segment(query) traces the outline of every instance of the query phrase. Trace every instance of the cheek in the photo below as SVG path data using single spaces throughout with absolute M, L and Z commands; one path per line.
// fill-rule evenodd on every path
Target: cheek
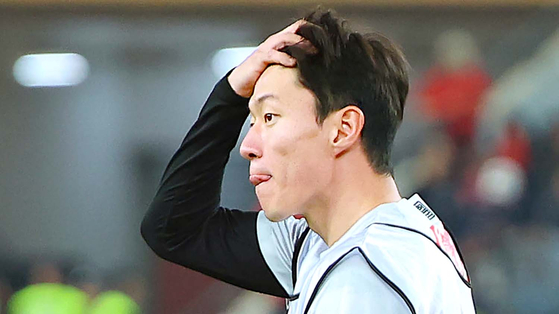
M 329 167 L 329 157 L 325 148 L 317 133 L 310 136 L 299 136 L 276 147 L 277 155 L 281 164 L 282 172 L 281 177 L 281 181 L 294 194 L 306 193 L 310 190 L 320 187 L 328 180 Z
M 322 189 L 329 181 L 330 167 L 328 161 L 327 156 L 323 155 L 321 151 L 317 149 L 313 150 L 309 150 L 300 155 L 300 161 L 293 169 L 296 180 L 300 187 L 305 190 L 318 189 Z

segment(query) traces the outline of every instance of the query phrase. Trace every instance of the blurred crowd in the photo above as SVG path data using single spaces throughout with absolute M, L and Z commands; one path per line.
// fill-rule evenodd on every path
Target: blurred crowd
M 65 259 L 58 257 L 39 256 L 22 260 L 13 258 L 5 259 L 9 255 L 4 255 L 4 260 L 0 261 L 0 313 L 19 314 L 140 314 L 146 295 L 144 279 L 132 270 L 124 269 L 104 273 L 98 270 L 88 267 L 83 263 L 79 263 L 74 259 Z
M 474 38 L 464 30 L 452 30 L 441 35 L 435 46 L 436 63 L 417 80 L 409 100 L 414 121 L 423 125 L 423 130 L 415 140 L 420 142 L 415 152 L 399 158 L 394 174 L 405 197 L 417 191 L 443 220 L 455 235 L 462 248 L 469 269 L 479 313 L 559 313 L 559 299 L 555 297 L 559 291 L 559 158 L 559 51 L 559 30 L 540 46 L 529 59 L 520 62 L 495 80 L 485 69 L 484 63 Z

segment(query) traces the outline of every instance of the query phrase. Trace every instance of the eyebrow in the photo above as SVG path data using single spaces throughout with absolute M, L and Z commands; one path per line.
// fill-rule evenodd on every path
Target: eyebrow
M 249 105 L 249 109 L 252 113 L 253 110 L 251 110 L 251 106 L 253 107 L 257 106 L 261 106 L 262 103 L 269 98 L 275 99 L 279 98 L 274 94 L 270 93 L 266 93 L 257 97 L 255 100 L 250 102 Z M 255 107 L 254 109 L 256 109 Z

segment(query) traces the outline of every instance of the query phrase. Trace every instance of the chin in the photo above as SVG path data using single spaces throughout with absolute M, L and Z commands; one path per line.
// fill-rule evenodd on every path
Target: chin
M 262 207 L 262 211 L 263 210 L 265 215 L 270 221 L 275 222 L 279 222 L 291 216 L 290 214 L 286 214 L 279 210 L 275 210 L 264 207 Z

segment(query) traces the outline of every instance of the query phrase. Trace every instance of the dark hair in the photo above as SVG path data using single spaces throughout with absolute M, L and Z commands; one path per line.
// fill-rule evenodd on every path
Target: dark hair
M 365 116 L 365 124 L 361 134 L 361 140 L 372 167 L 378 174 L 392 174 L 392 168 L 390 160 L 392 144 L 397 130 L 402 120 L 405 101 L 409 87 L 407 70 L 408 64 L 399 48 L 387 38 L 377 33 L 361 34 L 348 29 L 345 21 L 336 17 L 332 11 L 319 9 L 305 17 L 306 23 L 301 26 L 297 33 L 308 40 L 315 48 L 300 44 L 284 48 L 283 51 L 296 58 L 301 83 L 315 94 L 318 100 L 316 105 L 317 123 L 322 124 L 328 115 L 349 105 L 355 105 L 361 109 Z

